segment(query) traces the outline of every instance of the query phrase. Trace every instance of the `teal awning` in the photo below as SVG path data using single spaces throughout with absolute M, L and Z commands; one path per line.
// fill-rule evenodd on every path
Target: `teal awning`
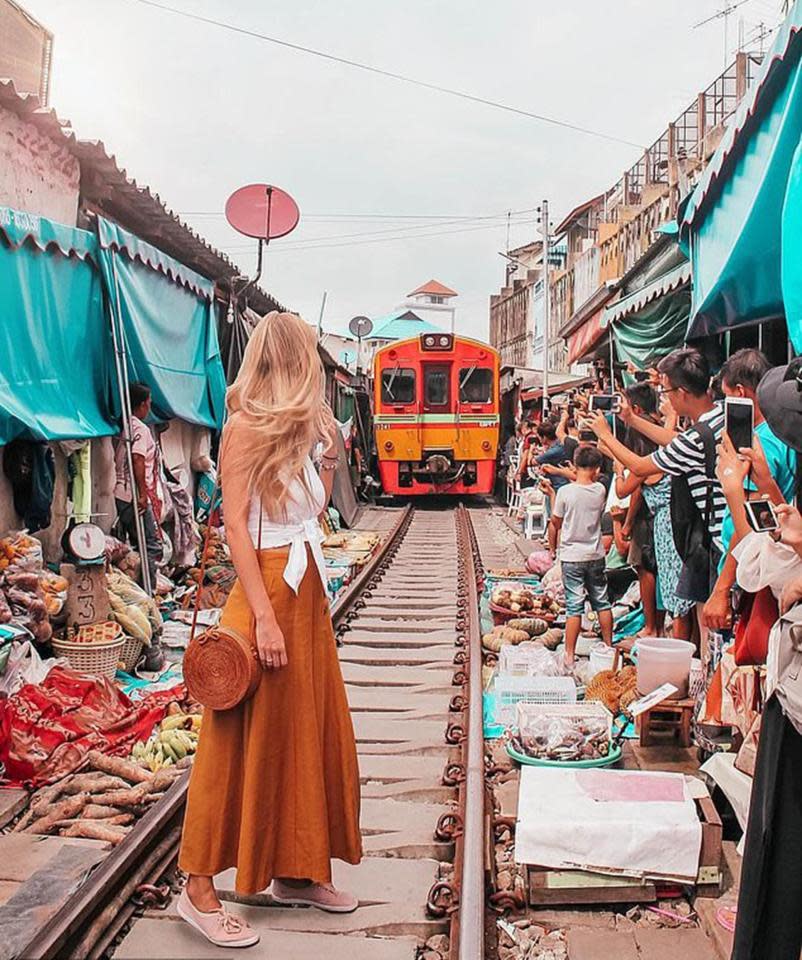
M 152 390 L 154 415 L 160 419 L 179 418 L 191 423 L 209 427 L 222 426 L 226 384 L 217 336 L 212 283 L 159 250 L 103 218 L 99 218 L 100 260 L 112 308 L 121 314 L 129 360 L 129 379 L 145 382 Z
M 21 435 L 40 440 L 81 439 L 112 434 L 117 431 L 111 414 L 113 357 L 103 305 L 96 236 L 92 233 L 56 224 L 43 218 L 0 207 L 0 432 L 0 446 Z
M 681 346 L 685 338 L 691 304 L 690 282 L 691 278 L 691 264 L 684 263 L 613 304 L 605 310 L 605 322 L 610 325 L 619 358 L 632 364 L 639 370 L 648 369 L 664 356 Z
M 787 312 L 786 293 L 802 286 L 802 261 L 795 252 L 799 249 L 798 231 L 792 230 L 799 214 L 789 211 L 783 223 L 789 188 L 794 184 L 800 161 L 797 150 L 802 132 L 802 0 L 795 2 L 746 97 L 730 122 L 722 140 L 687 205 L 680 224 L 681 239 L 691 259 L 693 271 L 693 300 L 687 337 L 692 338 L 780 316 Z M 788 316 L 788 330 L 797 352 L 802 350 L 802 316 Z M 784 250 L 788 241 L 792 251 Z

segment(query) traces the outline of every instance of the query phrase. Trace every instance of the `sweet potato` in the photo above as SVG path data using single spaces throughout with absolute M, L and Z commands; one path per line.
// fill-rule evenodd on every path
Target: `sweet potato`
M 150 782 L 145 782 L 133 787 L 111 791 L 94 796 L 93 801 L 100 804 L 127 808 L 145 802 L 148 795 L 151 791 L 151 786 Z
M 106 774 L 92 771 L 74 775 L 71 779 L 63 781 L 61 793 L 67 795 L 83 792 L 95 794 L 118 789 L 125 789 L 129 787 L 128 782 L 119 777 L 110 776 Z
M 60 831 L 61 836 L 78 838 L 93 839 L 107 842 L 116 846 L 127 836 L 128 830 L 123 826 L 110 825 L 103 821 L 78 821 Z
M 91 819 L 95 820 L 112 818 L 117 816 L 124 815 L 124 811 L 117 807 L 107 805 L 103 805 L 90 802 L 84 808 L 81 812 L 81 819 Z
M 22 832 L 44 835 L 48 834 L 55 824 L 60 821 L 76 818 L 87 804 L 90 795 L 82 793 L 67 798 L 49 807 L 48 813 L 44 816 L 38 818 L 30 825 L 25 827 Z
M 93 768 L 107 774 L 116 776 L 132 783 L 141 783 L 151 779 L 148 771 L 136 764 L 123 758 L 108 756 L 98 751 L 90 751 L 88 755 L 89 762 Z

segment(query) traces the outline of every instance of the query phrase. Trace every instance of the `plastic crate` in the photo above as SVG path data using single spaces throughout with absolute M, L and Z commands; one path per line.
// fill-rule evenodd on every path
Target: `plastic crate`
M 540 643 L 528 641 L 517 645 L 507 645 L 502 647 L 499 656 L 498 671 L 500 675 L 511 676 L 555 676 L 558 672 L 553 652 L 549 651 Z
M 513 725 L 516 721 L 518 707 L 522 704 L 557 706 L 570 706 L 577 701 L 577 687 L 572 677 L 515 676 L 497 675 L 494 687 L 496 698 L 496 721 L 506 727 Z

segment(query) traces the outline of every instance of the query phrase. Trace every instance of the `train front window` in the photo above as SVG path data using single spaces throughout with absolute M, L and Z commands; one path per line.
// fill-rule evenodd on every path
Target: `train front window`
M 381 386 L 381 399 L 383 404 L 407 405 L 415 402 L 415 369 L 396 367 L 382 371 Z
M 493 370 L 474 366 L 461 369 L 459 375 L 459 398 L 461 403 L 484 404 L 491 403 L 493 399 Z
M 435 366 L 427 365 L 424 377 L 424 403 L 426 407 L 435 407 L 446 406 L 449 402 L 449 368 L 445 366 Z

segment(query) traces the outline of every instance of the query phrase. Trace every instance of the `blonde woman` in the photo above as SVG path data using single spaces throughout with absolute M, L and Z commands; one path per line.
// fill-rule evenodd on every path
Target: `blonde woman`
M 260 939 L 242 918 L 224 911 L 212 883 L 216 873 L 236 866 L 236 891 L 249 895 L 266 889 L 272 880 L 271 896 L 280 903 L 312 905 L 331 912 L 351 912 L 359 905 L 355 898 L 331 886 L 331 858 L 354 864 L 361 860 L 359 776 L 354 736 L 329 613 L 318 517 L 329 499 L 336 462 L 335 421 L 324 399 L 324 377 L 313 329 L 295 314 L 271 313 L 262 319 L 249 341 L 239 375 L 226 396 L 230 417 L 223 433 L 220 461 L 226 534 L 238 580 L 223 612 L 222 623 L 253 637 L 264 672 L 253 698 L 228 711 L 206 711 L 192 774 L 179 862 L 189 879 L 178 901 L 178 913 L 210 941 L 218 946 L 245 947 Z M 321 441 L 325 447 L 319 475 L 309 455 Z

